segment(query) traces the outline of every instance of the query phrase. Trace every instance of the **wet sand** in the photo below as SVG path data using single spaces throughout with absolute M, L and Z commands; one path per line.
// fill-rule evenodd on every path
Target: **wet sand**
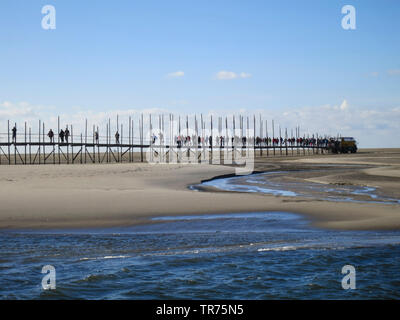
M 0 166 L 0 229 L 27 228 L 75 228 L 125 226 L 149 222 L 149 218 L 154 216 L 271 211 L 282 211 L 302 214 L 316 226 L 325 228 L 363 230 L 400 229 L 400 205 L 393 204 L 331 202 L 322 200 L 297 197 L 290 197 L 220 191 L 214 188 L 204 188 L 203 192 L 189 190 L 189 186 L 220 176 L 234 174 L 234 168 L 230 166 L 202 165 L 155 165 L 139 163 L 120 164 L 53 165 L 31 166 Z M 380 193 L 400 200 L 400 149 L 361 150 L 358 154 L 294 156 L 284 157 L 256 158 L 255 171 L 272 171 L 283 170 L 290 171 L 281 179 L 289 179 L 297 181 L 311 181 L 325 184 L 342 185 L 348 184 L 375 187 Z M 353 165 L 350 169 L 344 165 Z

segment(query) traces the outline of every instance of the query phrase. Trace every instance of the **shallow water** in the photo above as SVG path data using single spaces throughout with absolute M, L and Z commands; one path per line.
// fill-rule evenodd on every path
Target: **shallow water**
M 268 299 L 291 298 L 303 299 L 370 298 L 400 298 L 400 232 L 368 232 L 330 231 L 311 228 L 307 221 L 296 215 L 280 212 L 168 217 L 154 218 L 153 224 L 123 228 L 84 230 L 11 231 L 0 232 L 0 298 L 5 299 L 83 299 L 155 299 L 159 298 L 218 299 Z M 51 264 L 56 268 L 56 290 L 48 291 L 41 290 L 42 266 Z M 356 268 L 356 290 L 344 290 L 341 286 L 341 268 L 348 263 Z
M 279 178 L 287 176 L 289 172 L 283 171 L 278 171 L 274 172 L 260 173 L 246 176 L 238 176 L 226 178 L 216 179 L 205 182 L 198 186 L 208 186 L 227 191 L 258 193 L 269 194 L 279 196 L 289 196 L 294 197 L 299 196 L 313 198 L 330 201 L 355 202 L 374 203 L 400 204 L 400 199 L 394 199 L 381 194 L 376 188 L 364 186 L 344 185 L 335 185 L 310 182 L 287 181 Z

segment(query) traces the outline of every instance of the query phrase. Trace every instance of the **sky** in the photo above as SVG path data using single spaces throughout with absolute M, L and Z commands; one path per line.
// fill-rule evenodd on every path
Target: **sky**
M 362 147 L 400 147 L 400 2 L 396 0 L 375 1 L 297 0 L 268 1 L 262 0 L 123 1 L 27 0 L 1 0 L 0 6 L 0 134 L 6 132 L 7 120 L 20 123 L 27 120 L 33 127 L 39 118 L 53 126 L 58 114 L 66 122 L 81 125 L 86 116 L 92 124 L 103 124 L 108 117 L 118 114 L 122 117 L 142 113 L 204 114 L 209 115 L 256 114 L 290 129 L 300 125 L 303 132 L 349 136 L 354 136 Z M 342 29 L 343 5 L 353 5 L 356 11 L 356 30 Z M 42 8 L 46 5 L 53 5 L 56 11 L 56 29 L 42 29 Z

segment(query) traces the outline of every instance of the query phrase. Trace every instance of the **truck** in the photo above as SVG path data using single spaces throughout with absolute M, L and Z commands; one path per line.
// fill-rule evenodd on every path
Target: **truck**
M 358 148 L 357 149 L 357 144 L 356 140 L 352 137 L 340 137 L 342 138 L 330 139 L 328 146 L 328 149 L 333 153 L 356 153 Z

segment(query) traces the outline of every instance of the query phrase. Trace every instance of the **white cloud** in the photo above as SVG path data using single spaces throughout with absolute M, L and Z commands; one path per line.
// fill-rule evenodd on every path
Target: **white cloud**
M 222 70 L 224 71 L 220 71 L 216 74 L 216 78 L 219 80 L 231 80 L 241 78 L 250 78 L 252 75 L 249 73 L 242 72 L 240 73 L 239 74 L 231 71 L 226 71 Z
M 400 136 L 398 132 L 398 123 L 400 123 L 400 108 L 384 108 L 380 107 L 368 108 L 364 108 L 353 106 L 346 99 L 339 105 L 329 105 L 304 107 L 292 109 L 267 112 L 262 116 L 270 121 L 274 119 L 276 124 L 280 123 L 282 127 L 293 128 L 300 125 L 302 134 L 318 134 L 334 136 L 340 134 L 343 136 L 354 136 L 359 143 L 359 147 L 400 147 Z
M 241 78 L 250 78 L 252 75 L 249 73 L 241 72 L 240 75 Z
M 0 103 L 0 120 L 7 120 L 13 118 L 21 118 L 28 119 L 33 118 L 38 115 L 34 109 L 38 110 L 42 107 L 39 107 L 39 106 L 35 108 L 27 103 L 26 102 L 22 102 L 15 104 L 11 102 L 7 101 L 3 101 L 5 102 Z
M 216 75 L 217 79 L 220 80 L 228 80 L 235 79 L 237 78 L 237 74 L 233 72 L 229 71 L 219 71 Z
M 346 99 L 344 100 L 343 101 L 341 105 L 340 104 L 340 109 L 343 110 L 347 110 L 348 108 L 348 104 Z
M 172 72 L 168 74 L 167 75 L 168 78 L 174 78 L 183 77 L 185 73 L 183 72 L 185 71 L 175 71 L 177 72 Z
M 400 123 L 400 106 L 390 108 L 377 106 L 365 108 L 353 105 L 345 98 L 341 103 L 335 104 L 328 104 L 316 106 L 306 106 L 295 108 L 272 109 L 268 108 L 255 110 L 254 109 L 238 110 L 226 110 L 214 113 L 214 120 L 219 116 L 224 117 L 228 114 L 228 123 L 232 123 L 232 117 L 234 113 L 238 122 L 238 114 L 250 117 L 250 126 L 252 127 L 253 114 L 256 115 L 257 128 L 259 128 L 259 115 L 261 114 L 263 121 L 268 120 L 268 129 L 270 136 L 272 133 L 272 120 L 274 120 L 275 126 L 275 135 L 278 131 L 279 125 L 284 133 L 286 127 L 289 133 L 300 125 L 301 135 L 310 136 L 317 134 L 322 135 L 335 136 L 340 133 L 343 136 L 354 136 L 359 143 L 359 147 L 364 148 L 392 147 L 396 148 L 400 148 L 400 135 L 398 131 L 398 123 Z M 246 127 L 246 120 L 244 126 Z
M 301 135 L 314 134 L 335 136 L 339 133 L 345 136 L 353 136 L 358 140 L 360 147 L 400 147 L 400 135 L 398 130 L 400 121 L 400 105 L 391 108 L 378 106 L 365 108 L 353 105 L 345 98 L 341 103 L 315 106 L 305 106 L 296 108 L 272 109 L 268 108 L 256 110 L 249 108 L 243 108 L 236 110 L 226 110 L 214 109 L 209 114 L 213 114 L 214 125 L 217 125 L 218 117 L 228 116 L 228 123 L 232 124 L 232 115 L 235 114 L 237 122 L 239 114 L 252 117 L 255 112 L 258 126 L 259 113 L 264 121 L 268 119 L 268 129 L 271 135 L 271 120 L 274 119 L 276 132 L 279 125 L 283 128 L 287 128 L 289 133 L 300 125 Z M 171 110 L 164 108 L 138 109 L 113 109 L 107 112 L 102 112 L 80 108 L 75 110 L 60 114 L 62 128 L 67 124 L 73 124 L 75 134 L 84 133 L 85 119 L 88 118 L 89 131 L 91 132 L 93 125 L 99 126 L 101 133 L 105 134 L 106 123 L 111 119 L 112 130 L 116 130 L 116 119 L 118 114 L 120 123 L 124 125 L 124 140 L 127 135 L 128 121 L 130 115 L 134 122 L 135 140 L 138 136 L 139 120 L 141 114 L 144 113 L 144 125 L 148 126 L 150 113 L 153 115 L 153 127 L 158 129 L 158 114 L 168 114 Z M 57 128 L 57 109 L 52 106 L 33 105 L 25 102 L 21 103 L 5 102 L 0 103 L 0 132 L 6 132 L 7 120 L 17 123 L 19 128 L 23 127 L 24 120 L 28 122 L 28 128 L 32 126 L 32 132 L 38 132 L 38 119 L 45 121 L 46 129 L 52 128 L 53 130 Z M 206 118 L 207 126 L 209 128 L 209 117 Z M 179 114 L 174 114 L 176 120 Z M 203 109 L 203 115 L 207 113 Z M 182 120 L 186 115 L 182 114 Z M 0 137 L 0 142 L 4 138 Z

